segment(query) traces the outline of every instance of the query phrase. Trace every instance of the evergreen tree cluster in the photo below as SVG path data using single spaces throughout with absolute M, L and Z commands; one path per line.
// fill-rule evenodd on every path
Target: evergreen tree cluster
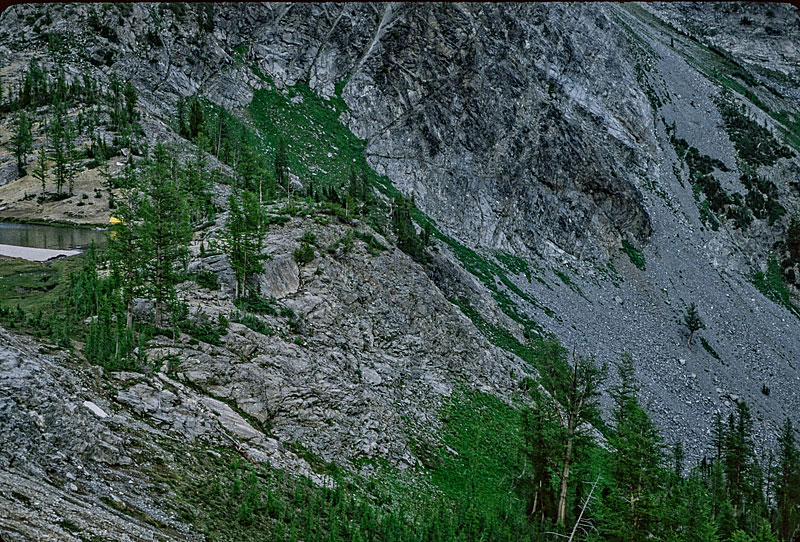
M 70 276 L 67 291 L 48 318 L 43 318 L 41 310 L 31 317 L 20 309 L 16 313 L 0 312 L 0 317 L 11 318 L 40 337 L 48 336 L 59 346 L 71 348 L 73 339 L 84 343 L 83 353 L 89 360 L 114 370 L 141 368 L 146 365 L 145 344 L 153 334 L 181 330 L 214 342 L 218 327 L 189 319 L 176 294 L 176 285 L 187 279 L 188 247 L 195 226 L 202 226 L 212 220 L 215 210 L 211 199 L 209 174 L 196 157 L 183 163 L 178 160 L 178 148 L 157 145 L 149 157 L 129 162 L 123 169 L 121 178 L 114 180 L 118 196 L 115 217 L 120 221 L 110 227 L 107 250 L 99 258 L 93 245 L 86 254 L 84 267 Z M 151 317 L 134 318 L 134 302 L 136 298 L 150 299 L 154 303 Z M 110 271 L 106 278 L 99 278 L 98 267 L 106 266 Z
M 425 229 L 423 237 L 418 234 L 414 225 L 411 212 L 413 208 L 413 202 L 406 198 L 399 196 L 393 202 L 394 209 L 392 215 L 392 224 L 398 240 L 398 248 L 408 254 L 417 262 L 424 264 L 430 262 L 430 256 L 426 250 L 426 243 L 423 238 L 430 238 L 430 230 Z
M 523 474 L 518 490 L 527 504 L 525 513 L 535 533 L 530 540 L 546 540 L 548 531 L 568 535 L 577 528 L 577 540 L 634 541 L 654 540 L 730 542 L 797 541 L 800 531 L 800 464 L 794 429 L 788 419 L 782 428 L 776 452 L 760 459 L 753 440 L 753 421 L 747 404 L 740 401 L 725 423 L 719 416 L 714 422 L 713 452 L 684 475 L 684 454 L 679 442 L 669 450 L 639 399 L 632 357 L 625 355 L 617 365 L 620 384 L 610 389 L 614 405 L 610 426 L 599 420 L 596 405 L 597 387 L 603 381 L 604 369 L 596 367 L 590 360 L 575 358 L 570 362 L 565 350 L 553 343 L 541 370 L 541 381 L 528 383 L 534 405 L 524 416 Z M 601 430 L 609 449 L 600 448 L 591 426 Z
M 112 73 L 108 91 L 101 89 L 95 79 L 87 73 L 68 81 L 62 64 L 58 63 L 49 73 L 42 68 L 36 56 L 30 62 L 18 88 L 6 88 L 0 95 L 0 112 L 14 113 L 13 131 L 9 145 L 17 160 L 19 177 L 27 174 L 27 158 L 35 149 L 37 159 L 33 175 L 42 184 L 42 199 L 63 199 L 65 190 L 71 195 L 82 158 L 93 159 L 89 167 L 100 165 L 123 148 L 135 150 L 137 138 L 142 132 L 138 123 L 137 98 L 136 91 L 129 81 L 123 83 Z M 114 132 L 114 140 L 110 145 L 98 129 L 105 124 L 108 131 Z M 48 172 L 52 172 L 55 193 L 47 193 Z M 34 149 L 35 136 L 44 136 L 45 142 Z M 89 147 L 79 152 L 78 146 L 88 139 Z

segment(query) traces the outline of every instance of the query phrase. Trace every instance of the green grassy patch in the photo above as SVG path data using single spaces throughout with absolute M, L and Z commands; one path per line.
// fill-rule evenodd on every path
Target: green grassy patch
M 625 280 L 619 273 L 611 261 L 609 261 L 603 266 L 599 265 L 595 265 L 595 269 L 599 272 L 599 274 L 607 280 L 611 282 L 613 286 L 617 288 L 621 288 L 621 283 Z
M 274 160 L 281 136 L 287 144 L 289 169 L 305 183 L 314 182 L 316 186 L 343 186 L 348 182 L 351 168 L 359 169 L 366 164 L 364 156 L 365 143 L 357 138 L 348 128 L 339 122 L 339 116 L 345 109 L 344 102 L 338 98 L 328 100 L 318 97 L 307 85 L 300 84 L 285 89 L 285 93 L 278 90 L 257 90 L 248 109 L 251 119 L 258 130 L 260 145 L 270 161 Z
M 519 450 L 523 447 L 524 438 L 521 432 L 521 415 L 519 409 L 492 395 L 462 388 L 445 405 L 442 412 L 443 428 L 440 435 L 443 442 L 450 450 L 441 450 L 441 466 L 432 469 L 431 482 L 457 503 L 467 495 L 473 505 L 493 517 L 501 517 L 507 513 L 511 521 L 522 518 L 524 505 L 512 490 L 514 481 L 519 474 L 515 468 L 519 462 Z
M 502 268 L 494 262 L 483 257 L 473 250 L 459 243 L 455 240 L 435 230 L 437 236 L 447 244 L 465 268 L 468 271 L 481 281 L 490 291 L 504 313 L 522 325 L 540 328 L 540 326 L 525 316 L 519 313 L 517 306 L 510 297 L 509 292 L 538 309 L 543 311 L 548 317 L 555 317 L 554 312 L 523 291 L 509 279 Z
M 494 345 L 518 356 L 533 367 L 537 367 L 540 357 L 543 353 L 539 343 L 526 344 L 519 341 L 511 332 L 504 328 L 491 323 L 481 316 L 479 312 L 472 307 L 467 300 L 461 299 L 448 299 L 461 309 L 463 313 L 471 319 L 473 323 L 484 336 Z M 526 328 L 526 335 L 530 335 L 530 328 Z
M 18 306 L 27 313 L 34 313 L 39 310 L 48 311 L 59 309 L 59 299 L 69 292 L 69 276 L 71 272 L 77 271 L 83 266 L 85 259 L 84 255 L 78 255 L 68 258 L 60 259 L 49 262 L 31 262 L 21 259 L 0 257 L 0 302 L 3 306 L 14 308 Z
M 747 116 L 743 107 L 733 103 L 732 99 L 728 96 L 717 100 L 717 106 L 725 122 L 726 132 L 733 143 L 741 160 L 749 166 L 756 169 L 759 165 L 772 166 L 781 158 L 790 158 L 795 154 L 787 147 L 779 143 L 772 135 L 768 129 Z
M 717 353 L 704 337 L 700 337 L 700 341 L 704 349 L 713 357 L 718 360 L 721 360 L 720 356 Z
M 495 251 L 493 254 L 496 260 L 511 273 L 517 275 L 524 274 L 528 281 L 531 282 L 531 271 L 527 261 L 513 254 L 502 251 Z
M 631 244 L 627 240 L 622 240 L 622 249 L 628 256 L 632 264 L 638 268 L 643 271 L 645 270 L 645 260 L 643 255 Z
M 571 286 L 572 284 L 571 280 L 567 274 L 557 269 L 553 269 L 553 271 L 564 284 L 568 286 Z
M 766 273 L 759 271 L 754 272 L 751 277 L 751 281 L 761 293 L 771 300 L 785 307 L 796 316 L 800 318 L 800 308 L 794 303 L 794 297 L 785 283 L 777 259 L 773 256 L 768 261 Z

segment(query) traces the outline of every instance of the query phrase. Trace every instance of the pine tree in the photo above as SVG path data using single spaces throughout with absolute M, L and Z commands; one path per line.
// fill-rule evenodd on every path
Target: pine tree
M 263 211 L 254 193 L 244 191 L 240 199 L 233 195 L 229 196 L 229 211 L 224 232 L 221 241 L 222 248 L 229 256 L 236 278 L 236 286 L 235 297 L 246 297 L 248 293 L 248 282 L 253 275 L 263 270 L 263 261 L 261 255 L 266 229 Z
M 176 159 L 169 156 L 162 145 L 158 143 L 154 152 L 154 159 L 145 169 L 143 181 L 144 196 L 140 204 L 138 213 L 142 220 L 141 239 L 143 250 L 145 279 L 150 294 L 155 300 L 155 325 L 161 328 L 164 305 L 174 300 L 175 296 L 174 288 L 180 278 L 180 266 L 185 263 L 188 252 L 187 246 L 192 236 L 192 232 L 187 215 L 184 195 L 180 190 L 177 180 L 171 175 L 171 161 Z
M 683 324 L 689 329 L 689 336 L 687 346 L 691 345 L 693 341 L 693 337 L 695 332 L 706 327 L 697 310 L 696 304 L 692 301 L 683 316 Z
M 800 216 L 794 215 L 791 219 L 786 234 L 785 243 L 789 253 L 789 261 L 793 264 L 800 264 Z M 800 282 L 800 277 L 798 277 L 798 282 Z
M 678 440 L 674 444 L 672 456 L 673 462 L 673 467 L 675 474 L 679 477 L 682 475 L 684 466 L 683 463 L 685 458 L 682 441 Z
M 759 527 L 758 532 L 755 538 L 754 542 L 779 542 L 778 538 L 773 531 L 767 519 L 762 518 Z
M 736 530 L 732 535 L 730 539 L 731 542 L 755 542 L 753 538 L 748 535 L 745 531 L 741 530 Z
M 137 121 L 139 116 L 136 110 L 137 98 L 137 93 L 130 81 L 126 81 L 123 91 L 123 94 L 125 102 L 125 120 L 128 125 L 132 126 Z
M 189 124 L 188 129 L 190 138 L 193 140 L 197 137 L 203 128 L 204 122 L 202 107 L 198 98 L 196 98 L 191 101 L 189 111 Z
M 20 110 L 17 115 L 13 133 L 10 141 L 15 156 L 17 160 L 18 173 L 20 177 L 26 175 L 25 163 L 27 155 L 31 152 L 32 145 L 31 122 L 28 118 L 24 110 Z
M 348 195 L 352 202 L 352 204 L 348 206 L 352 208 L 353 212 L 357 213 L 359 204 L 365 201 L 366 190 L 365 179 L 364 175 L 357 175 L 354 168 L 351 166 L 350 171 L 350 175 L 348 187 Z
M 737 529 L 737 524 L 733 507 L 729 499 L 726 495 L 721 502 L 720 507 L 720 511 L 717 516 L 718 530 L 721 540 L 726 541 L 731 539 Z
M 181 95 L 178 99 L 177 108 L 177 124 L 178 128 L 177 131 L 180 136 L 189 139 L 190 137 L 189 131 L 187 126 L 186 117 L 186 99 Z
M 542 522 L 545 518 L 554 519 L 557 515 L 557 493 L 551 482 L 554 460 L 557 456 L 557 448 L 563 431 L 560 422 L 556 417 L 556 411 L 538 407 L 526 409 L 523 416 L 523 432 L 525 439 L 523 451 L 526 462 L 526 469 L 531 473 L 529 477 L 530 483 L 523 488 L 523 494 L 527 501 L 527 515 L 532 518 L 537 517 Z M 535 381 L 532 385 L 536 387 Z
M 677 509 L 668 507 L 665 511 L 668 517 L 673 516 L 678 512 L 680 522 L 677 531 L 681 533 L 679 540 L 683 542 L 720 542 L 718 528 L 711 511 L 710 500 L 700 480 L 690 476 L 686 483 L 685 490 L 679 494 L 679 504 Z
M 782 426 L 778 441 L 778 464 L 775 494 L 776 502 L 776 521 L 779 534 L 782 540 L 788 541 L 795 540 L 800 534 L 800 453 L 796 444 L 795 433 L 791 421 L 787 418 Z
M 281 137 L 274 162 L 275 178 L 277 185 L 286 189 L 287 197 L 290 193 L 288 170 L 288 163 L 287 150 L 285 140 Z
M 211 192 L 211 181 L 206 171 L 207 163 L 202 143 L 208 140 L 202 132 L 198 139 L 199 144 L 196 148 L 193 160 L 187 164 L 185 169 L 180 176 L 183 190 L 188 198 L 191 223 L 196 224 L 211 217 L 214 211 L 213 199 Z
M 574 463 L 581 452 L 581 447 L 587 446 L 591 442 L 587 430 L 591 423 L 599 420 L 597 401 L 600 386 L 605 377 L 605 368 L 598 368 L 591 358 L 577 357 L 573 355 L 571 363 L 567 360 L 566 352 L 562 347 L 554 346 L 541 359 L 538 367 L 542 384 L 548 393 L 541 393 L 538 388 L 533 388 L 532 395 L 539 409 L 552 412 L 561 425 L 559 442 L 551 459 L 555 461 L 554 469 L 559 480 L 556 522 L 561 525 L 565 524 L 568 491 L 570 487 L 570 474 Z
M 37 161 L 33 174 L 34 178 L 40 181 L 42 188 L 42 196 L 46 195 L 46 179 L 48 170 L 46 153 L 44 144 L 38 148 Z
M 723 457 L 727 489 L 734 511 L 734 515 L 741 521 L 747 512 L 757 505 L 755 495 L 760 484 L 755 459 L 754 443 L 752 439 L 753 429 L 753 421 L 747 404 L 742 401 L 737 404 L 735 413 L 729 414 Z
M 638 402 L 638 384 L 635 378 L 632 358 L 626 353 L 616 367 L 622 384 L 613 389 L 615 427 L 608 441 L 614 450 L 610 457 L 609 474 L 613 484 L 613 489 L 608 500 L 610 511 L 607 528 L 612 539 L 639 542 L 647 539 L 650 532 L 657 529 L 657 521 L 661 514 L 658 508 L 658 499 L 663 477 L 662 468 L 663 455 L 661 438 L 652 420 Z
M 398 240 L 398 247 L 404 252 L 408 254 L 416 261 L 423 264 L 428 262 L 430 258 L 426 251 L 423 243 L 416 231 L 411 215 L 411 201 L 401 196 L 394 200 L 395 209 L 392 215 L 393 226 Z
M 56 104 L 54 107 L 54 115 L 48 127 L 48 132 L 51 152 L 54 162 L 54 167 L 56 190 L 60 195 L 64 186 L 68 181 L 70 177 L 70 160 L 69 155 L 71 151 L 70 144 L 71 139 L 69 133 L 68 123 L 63 104 Z
M 121 290 L 121 296 L 125 312 L 125 327 L 129 330 L 133 329 L 133 299 L 143 293 L 144 279 L 142 271 L 144 267 L 144 258 L 138 211 L 138 196 L 139 182 L 133 165 L 128 163 L 125 167 L 124 173 L 126 181 L 120 190 L 113 216 L 120 221 L 110 227 L 108 235 L 108 255 L 112 278 Z

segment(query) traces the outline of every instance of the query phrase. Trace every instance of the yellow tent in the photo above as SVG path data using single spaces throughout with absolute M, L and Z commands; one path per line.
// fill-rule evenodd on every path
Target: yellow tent
M 111 216 L 109 220 L 109 223 L 112 225 L 121 224 L 122 222 L 122 220 L 114 216 Z

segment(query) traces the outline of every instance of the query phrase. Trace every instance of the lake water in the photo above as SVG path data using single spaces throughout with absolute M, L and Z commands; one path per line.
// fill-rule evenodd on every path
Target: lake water
M 92 228 L 45 225 L 21 224 L 0 222 L 0 244 L 59 250 L 87 249 L 93 239 L 98 247 L 104 247 L 106 243 L 106 231 Z

